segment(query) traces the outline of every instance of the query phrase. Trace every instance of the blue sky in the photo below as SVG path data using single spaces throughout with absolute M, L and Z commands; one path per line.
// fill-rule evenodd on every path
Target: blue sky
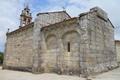
M 21 12 L 21 11 L 24 7 L 24 3 L 28 1 L 29 3 L 30 8 L 32 13 L 33 19 L 34 22 L 34 17 L 35 19 L 37 13 L 42 12 L 54 11 L 63 10 L 62 6 L 63 7 L 65 7 L 67 12 L 73 17 L 73 16 L 77 16 L 81 13 L 84 12 L 89 11 L 90 8 L 97 6 L 103 9 L 107 12 L 110 19 L 116 28 L 115 29 L 115 39 L 120 40 L 120 16 L 119 18 L 120 12 L 120 8 L 119 6 L 120 0 L 0 0 L 0 51 L 4 51 L 4 47 L 6 40 L 6 35 L 5 35 L 7 31 L 7 30 L 9 27 L 11 32 L 12 31 L 18 28 L 19 24 L 19 16 Z

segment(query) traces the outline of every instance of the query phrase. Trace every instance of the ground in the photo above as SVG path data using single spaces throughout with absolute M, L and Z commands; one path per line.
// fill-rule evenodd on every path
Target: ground
M 80 77 L 74 76 L 61 75 L 53 74 L 43 73 L 45 74 L 34 74 L 26 72 L 15 71 L 7 70 L 2 70 L 2 68 L 0 68 L 0 80 L 87 80 L 85 79 Z M 94 80 L 120 80 L 120 68 L 116 68 L 118 69 L 115 69 L 111 71 L 100 74 L 96 76 L 92 76 L 91 79 Z

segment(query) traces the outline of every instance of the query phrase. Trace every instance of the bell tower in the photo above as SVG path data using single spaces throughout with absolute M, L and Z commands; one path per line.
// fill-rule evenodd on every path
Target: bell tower
M 32 21 L 32 15 L 31 15 L 29 7 L 27 3 L 26 2 L 24 9 L 23 11 L 22 9 L 22 12 L 20 16 L 20 27 L 23 27 L 31 23 Z

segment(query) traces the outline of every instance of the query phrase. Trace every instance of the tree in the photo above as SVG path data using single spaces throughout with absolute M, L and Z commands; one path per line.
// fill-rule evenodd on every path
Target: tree
M 0 52 L 0 64 L 4 63 L 3 62 L 3 52 Z

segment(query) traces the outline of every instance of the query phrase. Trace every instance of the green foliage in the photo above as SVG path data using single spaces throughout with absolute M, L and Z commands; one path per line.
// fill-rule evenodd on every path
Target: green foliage
M 4 63 L 3 62 L 3 54 L 4 53 L 0 52 L 0 64 Z
M 0 52 L 0 54 L 3 54 L 3 52 Z

